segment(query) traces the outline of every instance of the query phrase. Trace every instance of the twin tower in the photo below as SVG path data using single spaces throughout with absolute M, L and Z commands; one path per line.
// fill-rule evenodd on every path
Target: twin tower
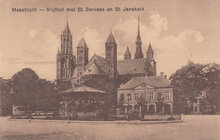
M 72 47 L 72 35 L 69 28 L 68 21 L 64 30 L 61 35 L 61 49 L 62 50 L 58 49 L 57 56 L 57 80 L 69 80 L 74 77 L 80 77 L 86 69 L 86 65 L 87 65 L 89 61 L 88 58 L 89 49 L 83 37 L 82 38 L 78 44 L 76 48 L 77 52 L 77 56 L 76 58 L 73 54 Z M 121 74 L 117 70 L 117 45 L 113 35 L 111 31 L 108 37 L 105 44 L 105 61 L 107 62 L 108 68 L 109 73 L 111 73 L 110 77 L 116 77 L 117 74 Z M 142 47 L 142 43 L 140 33 L 139 17 L 138 19 L 138 31 L 136 41 L 136 52 L 134 58 L 135 59 L 143 59 Z M 153 58 L 153 51 L 151 47 L 151 45 L 150 44 L 147 53 L 147 57 L 146 59 L 154 61 Z M 131 58 L 131 54 L 128 47 L 124 55 L 124 61 L 129 61 Z

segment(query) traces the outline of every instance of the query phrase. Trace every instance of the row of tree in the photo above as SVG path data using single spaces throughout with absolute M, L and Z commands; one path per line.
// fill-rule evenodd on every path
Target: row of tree
M 195 102 L 196 97 L 200 96 L 202 92 L 206 93 L 205 99 L 204 97 L 200 105 L 210 105 L 212 109 L 214 106 L 218 112 L 220 109 L 220 65 L 216 64 L 196 64 L 190 61 L 189 60 L 188 64 L 179 69 L 173 74 L 172 74 L 170 78 L 171 84 L 174 88 L 174 113 L 184 113 L 184 108 L 186 105 L 187 101 Z M 11 76 L 13 77 L 1 86 L 2 91 L 10 93 L 12 97 L 12 104 L 18 105 L 20 106 L 24 106 L 25 110 L 29 111 L 40 110 L 48 110 L 58 108 L 59 104 L 59 99 L 57 95 L 58 89 L 63 89 L 61 88 L 65 86 L 56 87 L 55 83 L 48 81 L 44 79 L 40 79 L 36 73 L 32 69 L 26 68 Z M 140 106 L 142 106 L 142 99 L 140 99 Z
M 185 108 L 188 101 L 188 103 L 192 103 L 196 101 L 196 97 L 201 96 L 201 93 L 205 91 L 206 95 L 205 97 L 204 95 L 201 105 L 210 105 L 212 109 L 216 108 L 216 112 L 220 110 L 220 65 L 216 64 L 197 64 L 190 61 L 189 60 L 188 64 L 179 69 L 170 77 L 171 83 L 173 85 L 174 89 L 174 111 L 177 113 L 184 113 L 184 106 Z M 191 113 L 192 109 L 189 109 L 191 110 L 187 113 Z M 192 106 L 189 107 L 192 108 Z M 201 109 L 203 108 L 202 106 Z
M 28 68 L 25 68 L 20 71 L 14 74 L 11 79 L 10 79 L 3 85 L 2 90 L 8 93 L 12 98 L 11 105 L 21 106 L 23 107 L 25 112 L 33 112 L 37 110 L 46 111 L 55 110 L 58 108 L 59 104 L 57 94 L 56 95 L 57 90 L 55 86 L 54 82 L 51 82 L 44 79 L 40 79 L 36 73 L 32 70 Z M 10 112 L 6 113 L 6 114 L 10 114 L 12 112 L 8 113 Z

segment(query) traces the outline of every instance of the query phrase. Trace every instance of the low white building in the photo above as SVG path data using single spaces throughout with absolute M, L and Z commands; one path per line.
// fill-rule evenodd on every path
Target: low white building
M 161 76 L 147 76 L 143 77 L 134 77 L 126 83 L 125 84 L 120 86 L 117 91 L 117 100 L 118 108 L 116 113 L 119 115 L 123 115 L 128 113 L 131 110 L 135 110 L 141 112 L 145 114 L 169 114 L 173 113 L 173 89 L 168 80 L 165 78 Z

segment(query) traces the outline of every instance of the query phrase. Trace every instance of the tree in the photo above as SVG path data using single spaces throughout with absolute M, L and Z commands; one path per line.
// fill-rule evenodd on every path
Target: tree
M 38 109 L 47 111 L 52 109 L 52 110 L 56 108 L 58 108 L 59 105 L 58 96 L 56 93 L 55 84 L 51 82 L 44 79 L 39 79 L 36 86 L 37 86 L 38 91 L 37 93 L 34 97 L 36 101 L 36 106 Z
M 207 92 L 207 100 L 209 100 L 209 103 L 213 105 L 219 106 L 219 99 L 220 92 L 219 88 L 220 84 L 220 70 L 219 65 L 215 64 L 196 64 L 190 61 L 189 61 L 187 65 L 179 69 L 173 74 L 170 76 L 171 83 L 174 87 L 174 110 L 176 113 L 178 109 L 182 111 L 177 113 L 182 113 L 184 105 L 185 105 L 187 100 L 188 101 L 194 102 L 195 101 L 195 97 L 199 96 L 203 91 Z
M 125 101 L 124 96 L 120 96 L 119 99 L 118 107 L 121 108 L 123 108 L 124 104 Z
M 35 96 L 37 91 L 38 91 L 37 87 L 37 83 L 39 79 L 38 75 L 32 70 L 28 68 L 24 68 L 26 69 L 23 69 L 12 76 L 12 87 L 14 91 L 13 99 L 13 103 L 16 105 L 19 105 L 24 106 L 25 110 L 25 111 L 29 111 L 34 109 L 36 104 L 35 103 L 34 96 Z
M 10 88 L 11 83 L 10 80 L 6 79 L 4 79 L 0 77 L 0 105 L 1 103 L 0 108 L 0 115 L 11 115 L 12 111 L 12 100 L 10 92 L 11 89 Z
M 144 106 L 147 102 L 145 98 L 142 96 L 141 96 L 137 98 L 137 103 L 140 107 L 140 115 L 142 119 L 144 116 L 144 109 L 143 111 Z
M 29 68 L 25 68 L 23 69 L 12 76 L 11 84 L 14 91 L 13 100 L 13 104 L 21 106 L 23 106 L 26 112 L 30 112 L 41 109 L 42 110 L 49 110 L 50 108 L 57 107 L 58 103 L 57 98 L 55 92 L 56 94 L 54 83 L 52 83 L 43 79 L 39 79 L 38 75 L 32 70 Z
M 157 99 L 156 103 L 157 109 L 158 111 L 162 111 L 162 109 L 164 105 L 164 97 L 161 92 L 158 92 L 157 95 Z

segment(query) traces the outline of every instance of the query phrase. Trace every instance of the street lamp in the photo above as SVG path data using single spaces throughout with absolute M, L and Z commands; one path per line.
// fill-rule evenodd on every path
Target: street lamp
M 12 101 L 11 99 L 12 105 L 12 117 L 13 119 L 14 109 L 14 96 L 15 92 L 14 89 L 11 89 L 9 92 L 10 95 L 12 95 Z

